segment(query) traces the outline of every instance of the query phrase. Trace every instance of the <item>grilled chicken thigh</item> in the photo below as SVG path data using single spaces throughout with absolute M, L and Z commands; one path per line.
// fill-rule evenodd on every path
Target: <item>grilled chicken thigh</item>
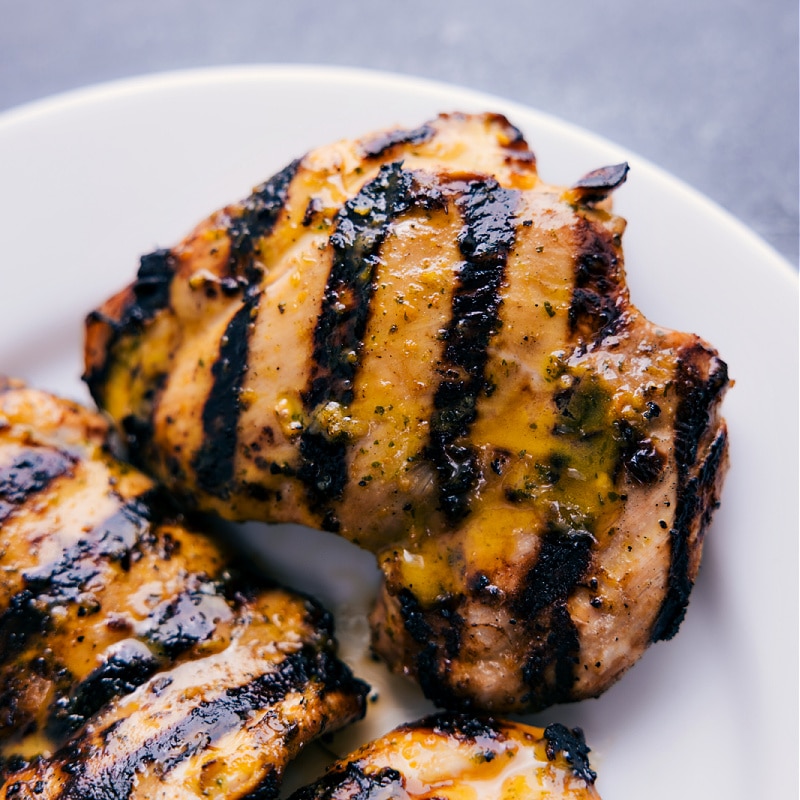
M 375 554 L 386 579 L 373 616 L 373 649 L 394 669 L 416 677 L 429 697 L 442 707 L 523 711 L 600 694 L 632 664 L 652 641 L 673 637 L 682 620 L 700 561 L 703 537 L 718 499 L 727 456 L 727 433 L 718 408 L 728 383 L 726 365 L 700 337 L 664 329 L 646 320 L 628 298 L 621 245 L 624 221 L 610 212 L 608 195 L 626 179 L 627 165 L 599 169 L 567 189 L 542 182 L 522 134 L 499 115 L 441 115 L 415 130 L 394 130 L 314 150 L 255 189 L 250 198 L 213 214 L 176 247 L 143 257 L 136 281 L 87 317 L 86 379 L 95 399 L 120 424 L 136 461 L 194 506 L 237 520 L 290 521 L 336 532 Z
M 308 741 L 364 715 L 366 689 L 335 656 L 330 615 L 309 598 L 238 575 L 227 555 L 204 534 L 186 526 L 148 478 L 110 455 L 107 423 L 97 414 L 16 382 L 0 379 L 0 752 L 7 774 L 0 798 L 178 798 L 275 796 L 286 764 Z
M 448 715 L 440 715 L 417 723 L 405 725 L 370 743 L 336 764 L 317 783 L 293 793 L 290 800 L 383 800 L 388 797 L 409 800 L 536 800 L 543 798 L 585 800 L 600 798 L 594 787 L 595 774 L 589 765 L 587 748 L 581 731 L 555 724 L 543 729 L 513 722 Z

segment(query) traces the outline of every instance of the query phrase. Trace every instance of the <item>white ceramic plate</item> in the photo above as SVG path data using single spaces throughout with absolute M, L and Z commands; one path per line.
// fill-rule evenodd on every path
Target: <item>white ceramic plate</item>
M 554 708 L 533 718 L 539 724 L 557 720 L 585 728 L 602 796 L 615 799 L 796 797 L 797 763 L 797 506 L 798 283 L 793 269 L 750 232 L 711 203 L 631 153 L 530 109 L 461 89 L 394 76 L 328 68 L 260 67 L 197 71 L 136 79 L 76 92 L 0 115 L 0 371 L 82 400 L 89 399 L 80 381 L 83 315 L 133 277 L 140 253 L 175 243 L 208 212 L 247 193 L 251 187 L 312 146 L 395 123 L 413 127 L 441 110 L 491 110 L 506 113 L 527 135 L 546 181 L 571 183 L 592 168 L 625 160 L 632 164 L 628 182 L 616 195 L 617 210 L 628 219 L 626 260 L 633 301 L 655 322 L 701 334 L 719 348 L 736 382 L 724 404 L 730 428 L 732 465 L 685 623 L 675 641 L 655 645 L 621 681 L 599 700 Z M 365 722 L 333 742 L 337 751 L 429 710 L 413 687 L 387 677 L 381 668 L 357 657 L 366 630 L 359 613 L 376 578 L 370 558 L 334 537 L 282 526 L 269 533 L 269 557 L 276 571 L 293 584 L 311 591 L 335 609 L 347 656 L 380 693 Z M 248 526 L 249 541 L 266 541 L 265 528 Z

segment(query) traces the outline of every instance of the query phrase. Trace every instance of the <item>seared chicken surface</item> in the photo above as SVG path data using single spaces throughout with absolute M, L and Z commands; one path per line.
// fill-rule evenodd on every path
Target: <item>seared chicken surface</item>
M 544 729 L 513 722 L 448 715 L 439 716 L 405 725 L 370 743 L 336 764 L 318 782 L 293 794 L 289 800 L 457 800 L 559 800 L 600 798 L 594 786 L 595 774 L 589 765 L 587 748 L 581 731 L 554 724 Z
M 144 475 L 115 459 L 109 452 L 108 424 L 98 414 L 16 382 L 0 379 L 0 785 L 0 798 L 174 798 L 276 796 L 285 766 L 309 741 L 363 716 L 367 689 L 336 656 L 330 615 L 309 598 L 238 575 L 228 556 L 203 533 L 187 526 Z
M 394 130 L 314 150 L 255 189 L 249 199 L 213 214 L 176 247 L 143 257 L 136 281 L 87 317 L 86 379 L 95 399 L 120 424 L 136 461 L 191 504 L 231 519 L 294 522 L 336 532 L 374 553 L 386 579 L 373 615 L 373 649 L 394 669 L 418 678 L 426 695 L 442 707 L 523 711 L 600 694 L 633 664 L 652 641 L 673 637 L 683 618 L 727 461 L 727 434 L 718 407 L 728 384 L 727 366 L 699 336 L 670 331 L 647 321 L 628 299 L 621 245 L 624 221 L 610 212 L 608 196 L 626 178 L 626 164 L 595 171 L 567 189 L 542 182 L 523 136 L 501 116 L 454 114 L 438 118 L 414 130 Z

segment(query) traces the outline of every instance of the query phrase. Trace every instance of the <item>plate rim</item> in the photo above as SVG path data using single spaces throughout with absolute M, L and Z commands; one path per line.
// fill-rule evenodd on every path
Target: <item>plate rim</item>
M 720 223 L 735 229 L 737 234 L 748 242 L 774 270 L 796 290 L 800 289 L 800 272 L 777 249 L 722 205 L 688 183 L 637 152 L 556 115 L 518 101 L 463 85 L 407 74 L 360 67 L 303 63 L 269 63 L 265 64 L 238 64 L 184 68 L 143 73 L 84 85 L 29 101 L 0 111 L 0 135 L 8 129 L 34 121 L 38 118 L 85 105 L 100 104 L 108 99 L 205 84 L 247 80 L 259 81 L 321 79 L 339 83 L 345 81 L 423 91 L 429 93 L 450 93 L 473 101 L 501 107 L 500 112 L 510 116 L 515 112 L 538 118 L 543 125 L 557 128 L 573 136 L 618 153 L 620 158 L 635 161 L 637 170 L 648 170 L 653 178 L 670 186 L 687 200 L 702 207 L 703 212 L 716 218 Z

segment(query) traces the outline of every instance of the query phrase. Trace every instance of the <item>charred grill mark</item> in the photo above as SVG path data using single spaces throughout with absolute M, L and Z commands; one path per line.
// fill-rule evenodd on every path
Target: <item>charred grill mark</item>
M 411 637 L 422 648 L 416 656 L 416 676 L 424 695 L 441 707 L 447 707 L 458 700 L 447 685 L 446 681 L 442 681 L 439 676 L 441 661 L 438 656 L 438 650 L 434 640 L 435 635 L 417 598 L 410 590 L 404 587 L 397 596 L 404 626 Z
M 63 742 L 85 724 L 88 719 L 114 698 L 126 695 L 149 679 L 157 670 L 161 663 L 143 642 L 132 639 L 123 641 L 107 659 L 68 694 L 58 697 L 48 718 L 45 732 L 52 742 Z
M 40 596 L 45 594 L 59 604 L 74 600 L 81 587 L 96 574 L 98 561 L 103 560 L 129 563 L 131 551 L 150 530 L 153 516 L 150 505 L 152 494 L 148 492 L 143 496 L 127 501 L 117 512 L 91 530 L 74 545 L 66 549 L 56 563 L 41 565 L 25 573 L 24 577 L 27 588 Z
M 679 360 L 677 375 L 678 392 L 681 396 L 674 423 L 676 434 L 674 446 L 678 476 L 674 524 L 670 531 L 671 553 L 667 591 L 651 633 L 651 641 L 668 640 L 676 634 L 685 615 L 693 582 L 689 573 L 692 551 L 690 539 L 692 529 L 696 523 L 699 527 L 697 535 L 700 541 L 717 501 L 714 495 L 717 475 L 722 465 L 727 446 L 727 435 L 724 428 L 717 434 L 696 474 L 691 473 L 697 465 L 698 449 L 709 424 L 709 409 L 713 407 L 728 385 L 727 365 L 719 359 L 713 356 L 708 378 L 703 380 L 690 355 Z M 698 522 L 698 514 L 704 510 L 704 515 Z
M 377 769 L 371 768 L 366 773 L 359 763 L 351 761 L 342 767 L 335 768 L 312 785 L 301 788 L 291 795 L 290 800 L 329 800 L 334 797 L 348 798 L 346 800 L 369 800 L 378 796 L 384 797 L 401 796 L 388 793 L 393 787 L 404 794 L 402 775 L 390 767 Z
M 35 450 L 29 450 L 15 457 L 11 463 L 0 467 L 0 523 L 5 520 L 31 497 L 46 490 L 52 481 L 70 472 L 75 463 L 75 458 L 61 451 L 43 448 Z
M 698 448 L 710 421 L 709 411 L 717 402 L 728 385 L 728 377 L 727 364 L 714 355 L 712 358 L 707 379 L 703 379 L 692 359 L 706 352 L 699 344 L 696 349 L 679 358 L 676 380 L 677 390 L 681 399 L 675 418 L 675 452 L 676 464 L 680 477 L 685 480 L 692 468 L 696 463 Z
M 425 695 L 439 706 L 445 708 L 455 708 L 469 706 L 471 701 L 459 697 L 452 691 L 445 676 L 441 674 L 443 666 L 449 659 L 458 659 L 461 649 L 464 620 L 457 610 L 462 598 L 449 596 L 437 601 L 432 607 L 424 608 L 410 589 L 404 587 L 398 594 L 399 609 L 405 629 L 416 643 L 422 646 L 416 657 L 416 675 Z
M 3 676 L 3 684 L 0 690 L 0 715 L 10 727 L 17 729 L 31 709 L 14 704 L 13 695 L 19 692 L 18 663 L 14 663 L 23 653 L 37 651 L 30 647 L 32 638 L 48 634 L 54 624 L 52 614 L 55 608 L 74 608 L 79 616 L 98 610 L 83 594 L 84 587 L 99 571 L 99 561 L 103 559 L 127 563 L 132 549 L 149 528 L 147 517 L 147 504 L 139 500 L 133 500 L 114 515 L 91 531 L 80 542 L 64 551 L 56 561 L 27 571 L 23 576 L 23 588 L 11 598 L 9 605 L 0 617 L 0 664 Z M 76 685 L 73 677 L 54 656 L 36 656 L 28 665 L 39 677 L 52 684 L 53 708 L 47 729 L 55 736 L 66 737 L 85 721 L 85 715 L 99 709 L 106 698 L 98 690 L 97 680 L 90 682 L 89 686 Z
M 537 560 L 528 573 L 522 591 L 513 604 L 515 612 L 525 623 L 531 633 L 532 646 L 523 669 L 524 680 L 531 690 L 530 707 L 540 708 L 567 698 L 575 679 L 575 666 L 580 645 L 577 631 L 566 606 L 567 600 L 586 572 L 591 560 L 591 551 L 594 540 L 588 531 L 551 529 L 543 536 Z M 554 676 L 548 680 L 547 673 L 552 668 Z
M 29 636 L 44 633 L 50 626 L 50 613 L 53 608 L 81 602 L 81 590 L 100 570 L 99 563 L 102 559 L 119 561 L 126 557 L 145 532 L 149 530 L 149 514 L 146 502 L 136 499 L 124 506 L 110 518 L 96 527 L 77 543 L 64 551 L 54 563 L 41 565 L 23 573 L 23 588 L 12 597 L 8 607 L 0 617 L 0 664 L 5 663 L 17 653 Z
M 451 659 L 455 659 L 459 657 L 462 643 L 462 635 L 464 627 L 464 619 L 456 610 L 445 605 L 438 611 L 443 621 L 444 626 L 443 630 L 444 648 L 447 657 Z M 453 598 L 449 599 L 454 606 Z
M 590 750 L 586 743 L 583 731 L 579 728 L 569 729 L 559 723 L 554 723 L 545 727 L 544 736 L 546 743 L 546 754 L 549 760 L 554 760 L 560 752 L 570 766 L 575 776 L 583 780 L 590 785 L 595 782 L 596 774 L 590 767 L 588 755 Z
M 577 197 L 582 204 L 593 205 L 605 199 L 625 182 L 630 168 L 626 162 L 614 165 L 603 167 L 589 172 L 573 185 L 572 190 L 573 195 Z
M 516 610 L 527 617 L 532 617 L 548 606 L 566 599 L 578 583 L 589 565 L 594 537 L 586 531 L 559 531 L 550 529 L 543 536 L 536 563 L 531 567 L 525 580 L 525 587 L 515 604 Z
M 149 617 L 145 632 L 146 639 L 157 646 L 169 659 L 173 659 L 194 645 L 210 638 L 216 629 L 215 614 L 219 614 L 219 589 L 215 583 L 205 580 L 198 580 L 196 576 L 191 576 L 187 582 L 197 584 L 193 588 L 181 593 L 171 600 L 158 606 Z
M 652 440 L 625 420 L 616 420 L 615 425 L 617 439 L 620 444 L 617 473 L 624 470 L 631 479 L 640 484 L 645 485 L 655 482 L 662 472 L 666 464 L 666 458 L 656 449 Z
M 15 772 L 20 771 L 29 767 L 31 762 L 18 754 L 14 754 L 7 757 L 0 754 L 0 789 L 4 786 L 5 780 Z M 13 787 L 9 786 L 7 792 L 7 797 L 13 797 L 9 790 Z
M 313 370 L 309 387 L 303 398 L 306 410 L 311 414 L 321 405 L 331 401 L 345 407 L 352 403 L 354 384 L 374 290 L 373 275 L 379 260 L 380 250 L 394 219 L 407 211 L 417 202 L 427 202 L 415 189 L 413 174 L 402 169 L 402 164 L 398 162 L 382 166 L 377 176 L 343 206 L 337 217 L 336 229 L 330 239 L 333 260 L 314 333 Z M 347 442 L 344 436 L 330 437 L 320 430 L 306 429 L 300 439 L 301 464 L 297 474 L 305 484 L 314 507 L 321 510 L 332 500 L 340 499 L 348 479 L 346 461 Z
M 38 726 L 38 715 L 41 698 L 50 690 L 55 697 L 66 696 L 73 682 L 73 676 L 52 650 L 45 649 L 38 652 L 18 652 L 19 659 L 0 668 L 0 740 L 10 735 L 24 735 L 34 732 Z M 21 640 L 42 632 L 44 615 L 38 613 L 27 601 L 31 598 L 25 597 L 19 607 L 15 603 L 6 619 L 5 638 L 14 647 L 14 634 L 19 634 Z
M 472 181 L 456 202 L 465 222 L 457 240 L 464 260 L 461 264 L 452 303 L 452 317 L 443 334 L 445 342 L 443 379 L 435 390 L 430 439 L 424 454 L 435 466 L 439 482 L 439 503 L 447 519 L 454 524 L 469 513 L 468 495 L 477 483 L 479 470 L 474 449 L 456 442 L 466 436 L 477 415 L 478 398 L 488 387 L 485 370 L 488 359 L 488 344 L 500 325 L 501 290 L 508 255 L 515 241 L 515 216 L 520 194 L 500 187 L 493 179 Z
M 155 428 L 153 419 L 156 400 L 167 381 L 168 374 L 165 370 L 153 376 L 149 385 L 143 395 L 143 407 L 144 411 L 143 415 L 130 414 L 123 417 L 120 422 L 130 454 L 131 461 L 143 467 L 147 464 L 149 455 L 148 450 L 152 445 Z
M 134 302 L 126 307 L 122 318 L 115 326 L 120 333 L 127 332 L 132 328 L 137 329 L 169 305 L 171 283 L 175 273 L 176 259 L 169 249 L 160 249 L 141 257 L 139 269 L 133 287 Z
M 413 175 L 396 162 L 382 167 L 378 175 L 344 205 L 337 218 L 336 229 L 330 239 L 334 256 L 314 334 L 314 352 L 315 374 L 307 394 L 307 405 L 311 410 L 323 401 L 333 400 L 349 406 L 353 397 L 353 383 L 358 367 L 357 357 L 361 349 L 369 312 L 369 305 L 374 292 L 373 274 L 378 262 L 380 249 L 395 218 L 409 210 L 414 202 Z
M 527 574 L 522 592 L 515 602 L 515 611 L 527 618 L 531 618 L 547 607 L 564 601 L 578 583 L 588 567 L 594 538 L 586 531 L 575 530 L 561 531 L 550 529 L 543 535 L 537 560 Z
M 20 693 L 16 684 L 17 675 L 5 675 L 0 683 L 0 729 L 4 733 L 19 729 L 28 730 L 32 727 L 30 717 L 20 707 L 19 697 Z M 4 769 L 8 768 L 4 761 L 4 756 L 0 753 L 0 788 L 3 784 L 4 778 Z M 31 683 L 30 675 L 27 675 L 27 686 Z M 24 768 L 24 761 L 19 768 Z
M 53 796 L 65 800 L 120 800 L 129 796 L 143 767 L 149 766 L 163 777 L 183 762 L 194 757 L 227 735 L 242 728 L 246 720 L 255 713 L 272 708 L 294 692 L 303 692 L 310 683 L 320 683 L 325 687 L 335 688 L 344 676 L 345 667 L 325 652 L 319 653 L 308 647 L 285 658 L 274 670 L 259 676 L 245 685 L 227 688 L 222 694 L 200 701 L 177 723 L 160 731 L 135 749 L 118 748 L 119 757 L 100 769 L 90 769 L 98 762 L 90 757 L 93 747 L 92 739 L 78 739 L 64 750 L 59 760 L 66 775 L 61 791 Z M 116 737 L 116 726 L 112 726 L 102 734 L 107 745 Z
M 417 727 L 430 727 L 436 732 L 451 736 L 462 741 L 480 739 L 496 740 L 501 736 L 496 724 L 493 719 L 476 717 L 454 713 L 439 713 L 422 720 Z
M 160 249 L 141 257 L 136 280 L 131 287 L 127 302 L 119 315 L 118 319 L 112 319 L 96 311 L 91 312 L 87 317 L 87 325 L 98 323 L 106 325 L 110 330 L 109 338 L 105 345 L 106 356 L 101 363 L 83 376 L 94 399 L 100 402 L 108 377 L 108 372 L 114 360 L 113 354 L 116 345 L 123 337 L 138 333 L 160 311 L 169 306 L 171 285 L 175 274 L 176 258 L 170 250 Z
M 290 185 L 298 170 L 301 160 L 296 159 L 254 190 L 244 202 L 242 212 L 230 220 L 228 231 L 230 242 L 229 272 L 231 277 L 240 279 L 247 285 L 255 283 L 259 280 L 260 274 L 253 266 L 254 257 L 257 253 L 257 241 L 272 232 L 288 197 Z
M 577 246 L 573 295 L 568 313 L 570 331 L 574 334 L 579 332 L 586 340 L 585 346 L 612 334 L 621 316 L 619 277 L 620 266 L 612 235 L 582 217 L 576 226 Z
M 540 710 L 556 703 L 569 701 L 571 689 L 575 681 L 575 669 L 581 644 L 578 633 L 564 600 L 541 611 L 534 623 L 527 622 L 528 629 L 532 632 L 534 644 L 529 650 L 522 668 L 522 678 L 531 691 L 523 698 L 527 709 Z
M 401 610 L 406 628 L 414 637 L 418 643 L 430 643 L 435 637 L 441 640 L 445 656 L 450 659 L 457 659 L 461 649 L 464 620 L 457 610 L 460 600 L 457 596 L 446 596 L 437 600 L 435 604 L 423 611 L 410 591 L 403 589 L 407 594 L 401 600 Z M 438 622 L 439 637 L 437 637 L 431 622 Z
M 45 635 L 59 624 L 53 618 L 54 609 L 67 609 L 81 617 L 101 611 L 97 592 L 85 593 L 86 589 L 103 570 L 103 562 L 116 562 L 126 572 L 136 558 L 136 552 L 144 548 L 158 548 L 159 556 L 168 560 L 175 546 L 168 536 L 155 536 L 152 522 L 170 509 L 159 500 L 157 491 L 149 493 L 129 501 L 113 515 L 90 531 L 75 544 L 64 550 L 56 560 L 25 571 L 23 588 L 12 597 L 8 607 L 0 617 L 0 662 L 10 683 L 6 689 L 14 691 L 14 660 L 25 652 L 34 652 L 38 646 L 30 641 L 35 637 Z M 212 615 L 204 612 L 203 601 L 210 601 L 211 597 L 201 581 L 196 591 L 185 593 L 155 609 L 140 634 L 157 647 L 155 653 L 142 641 L 132 638 L 115 645 L 103 664 L 81 681 L 66 672 L 55 658 L 36 658 L 38 674 L 53 685 L 53 699 L 45 730 L 54 742 L 62 741 L 78 729 L 111 698 L 131 691 L 176 654 L 213 634 L 215 628 Z M 5 689 L 0 694 L 0 708 L 9 704 Z
M 297 472 L 298 476 L 305 485 L 313 508 L 322 511 L 328 503 L 341 498 L 348 480 L 346 460 L 347 442 L 341 439 L 328 439 L 323 433 L 314 431 L 304 431 L 300 440 L 299 451 L 302 460 Z M 330 510 L 325 510 L 322 528 L 328 532 L 338 533 L 340 526 L 338 519 Z
M 398 599 L 401 615 L 406 629 L 414 641 L 420 644 L 426 644 L 431 641 L 434 634 L 433 630 L 427 621 L 422 608 L 417 598 L 410 589 L 405 587 L 398 593 Z
M 248 287 L 241 307 L 229 322 L 221 343 L 218 357 L 211 369 L 213 383 L 202 412 L 203 442 L 194 457 L 192 463 L 200 488 L 218 497 L 227 498 L 231 492 L 235 469 L 235 459 L 238 440 L 238 424 L 240 412 L 240 393 L 249 368 L 248 359 L 250 337 L 260 298 L 260 289 Z
M 269 768 L 267 774 L 256 789 L 245 796 L 240 800 L 273 800 L 279 796 L 281 781 L 281 776 L 275 768 Z
M 439 707 L 447 709 L 460 709 L 468 712 L 475 704 L 473 698 L 460 696 L 454 689 L 447 675 L 447 665 L 435 643 L 430 641 L 421 649 L 416 658 L 416 671 L 415 676 L 425 697 Z
M 238 424 L 240 412 L 240 393 L 248 372 L 249 342 L 261 295 L 260 284 L 261 273 L 255 264 L 257 240 L 271 233 L 287 201 L 291 183 L 301 162 L 296 160 L 255 190 L 247 200 L 241 215 L 231 220 L 228 231 L 230 247 L 229 273 L 245 286 L 242 305 L 229 322 L 221 342 L 218 356 L 211 369 L 213 383 L 202 412 L 203 442 L 192 461 L 200 488 L 215 496 L 227 499 L 232 488 L 238 439 Z
M 382 156 L 393 147 L 406 144 L 415 145 L 423 143 L 431 139 L 437 131 L 429 124 L 424 124 L 417 128 L 408 130 L 404 129 L 396 129 L 381 133 L 360 143 L 360 148 L 362 156 L 367 159 L 376 159 Z
M 25 642 L 32 636 L 44 633 L 47 628 L 48 616 L 43 610 L 35 605 L 36 595 L 29 590 L 23 589 L 11 598 L 8 606 L 0 616 L 0 656 L 4 662 L 18 652 Z

